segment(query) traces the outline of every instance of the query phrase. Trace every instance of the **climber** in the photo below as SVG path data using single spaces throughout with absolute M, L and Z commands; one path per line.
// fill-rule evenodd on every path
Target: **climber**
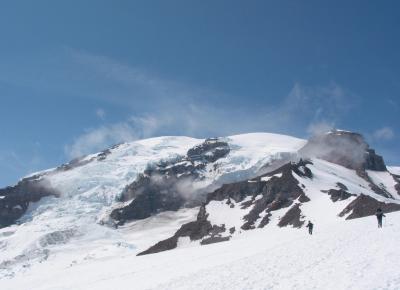
M 378 208 L 375 215 L 376 215 L 378 222 L 378 228 L 382 228 L 382 218 L 385 217 L 386 217 L 383 212 L 381 208 Z
M 310 222 L 312 221 L 309 221 L 306 227 L 309 229 L 309 234 L 312 235 L 313 229 L 313 223 Z

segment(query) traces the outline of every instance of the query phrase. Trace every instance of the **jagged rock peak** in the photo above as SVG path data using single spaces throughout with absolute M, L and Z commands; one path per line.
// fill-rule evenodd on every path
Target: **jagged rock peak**
M 365 170 L 386 171 L 386 166 L 382 156 L 376 154 L 374 150 L 370 147 L 361 134 L 353 132 L 340 130 L 335 129 L 326 133 L 313 136 L 299 152 L 301 156 L 308 158 L 317 157 L 346 167 L 351 169 L 360 170 Z
M 227 155 L 230 151 L 228 143 L 219 138 L 208 138 L 202 143 L 188 150 L 187 155 L 187 159 L 191 161 L 200 160 L 205 160 L 209 162 L 214 162 L 219 159 Z

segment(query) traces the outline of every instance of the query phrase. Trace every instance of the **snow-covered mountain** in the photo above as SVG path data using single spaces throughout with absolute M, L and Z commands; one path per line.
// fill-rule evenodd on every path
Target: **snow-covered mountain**
M 379 206 L 387 213 L 400 210 L 400 173 L 397 167 L 386 168 L 383 158 L 375 153 L 359 134 L 337 130 L 306 140 L 277 134 L 255 133 L 203 140 L 186 137 L 161 137 L 120 144 L 99 153 L 80 158 L 56 168 L 33 174 L 20 180 L 18 184 L 0 190 L 0 284 L 15 288 L 66 289 L 100 289 L 100 276 L 92 275 L 74 282 L 63 279 L 56 281 L 49 277 L 65 271 L 76 275 L 82 271 L 98 271 L 99 265 L 109 268 L 112 277 L 124 279 L 120 267 L 127 267 L 124 257 L 133 263 L 144 263 L 138 278 L 138 288 L 153 287 L 162 282 L 166 283 L 177 275 L 167 275 L 152 283 L 139 279 L 152 279 L 148 267 L 159 258 L 166 266 L 176 253 L 183 263 L 191 263 L 182 254 L 192 255 L 195 250 L 205 254 L 216 250 L 235 249 L 241 244 L 248 246 L 253 242 L 255 249 L 229 256 L 227 263 L 253 255 L 266 249 L 260 245 L 260 239 L 273 239 L 267 244 L 272 246 L 282 239 L 291 247 L 290 239 L 299 238 L 307 220 L 313 221 L 317 229 L 335 229 L 337 234 L 353 225 L 359 232 L 361 223 L 349 220 L 373 215 Z M 156 255 L 144 255 L 177 248 L 179 249 Z M 200 268 L 213 267 L 223 262 L 213 262 Z M 171 283 L 167 288 L 174 289 L 178 284 Z M 182 275 L 193 273 L 182 270 L 181 266 Z M 107 281 L 103 289 L 110 289 Z M 132 276 L 127 281 L 136 281 Z

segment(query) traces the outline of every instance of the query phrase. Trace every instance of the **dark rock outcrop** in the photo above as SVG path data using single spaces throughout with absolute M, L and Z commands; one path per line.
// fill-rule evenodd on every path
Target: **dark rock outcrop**
M 339 182 L 336 183 L 336 184 L 338 188 L 342 190 L 347 191 L 348 189 L 343 183 Z
M 42 198 L 46 196 L 59 196 L 59 192 L 50 186 L 50 184 L 36 176 L 31 176 L 33 177 L 26 178 L 20 181 L 17 185 L 0 189 L 0 228 L 8 226 L 14 223 L 24 215 L 30 203 L 37 202 Z
M 364 169 L 379 171 L 386 171 L 387 169 L 384 160 L 382 156 L 376 154 L 374 149 L 368 148 L 366 151 L 366 155 L 365 162 L 363 166 Z
M 110 155 L 112 151 L 111 150 L 119 147 L 122 144 L 117 144 L 108 149 L 106 149 L 100 152 L 95 156 L 91 158 L 87 158 L 86 156 L 75 158 L 67 163 L 61 165 L 55 169 L 55 172 L 66 171 L 79 167 L 83 166 L 92 162 L 96 160 L 99 161 L 103 161 Z
M 308 178 L 312 178 L 312 173 L 307 166 L 310 162 L 301 160 L 299 163 L 289 163 L 270 173 L 248 180 L 225 185 L 207 195 L 206 203 L 201 207 L 196 221 L 185 224 L 172 237 L 158 243 L 138 255 L 155 253 L 176 248 L 179 237 L 190 237 L 191 240 L 200 240 L 201 245 L 229 240 L 230 236 L 222 236 L 226 231 L 225 226 L 212 225 L 208 220 L 208 215 L 206 211 L 206 205 L 212 201 L 220 201 L 227 200 L 226 204 L 233 205 L 232 200 L 240 204 L 242 208 L 252 207 L 250 211 L 244 218 L 244 223 L 241 228 L 247 230 L 254 228 L 254 224 L 260 217 L 260 213 L 266 213 L 260 223 L 260 227 L 265 226 L 268 222 L 271 215 L 271 211 L 291 206 L 296 199 L 302 202 L 310 201 L 302 190 L 294 174 Z M 300 220 L 301 216 L 300 205 L 298 204 L 291 208 L 281 221 L 279 226 L 285 226 L 290 224 L 296 227 L 299 227 L 304 223 Z M 231 235 L 235 232 L 235 228 L 229 228 L 229 234 Z M 242 202 L 250 196 L 252 198 L 248 201 Z M 261 198 L 255 199 L 260 196 L 261 194 Z
M 299 152 L 303 156 L 308 158 L 315 157 L 323 159 L 333 163 L 341 165 L 350 169 L 361 170 L 359 169 L 368 170 L 385 171 L 386 167 L 382 156 L 377 155 L 373 149 L 371 149 L 364 139 L 363 136 L 357 133 L 337 130 L 334 130 L 330 132 L 312 137 L 307 143 Z
M 296 228 L 300 228 L 304 223 L 305 222 L 301 220 L 303 217 L 300 208 L 301 204 L 295 204 L 295 205 L 291 207 L 287 213 L 281 218 L 278 224 L 279 227 L 285 227 L 289 225 L 291 225 Z
M 327 191 L 322 191 L 327 193 L 330 197 L 333 202 L 335 202 L 345 200 L 351 197 L 352 196 L 356 196 L 353 194 L 351 194 L 344 189 L 340 188 L 341 189 L 331 189 Z
M 216 243 L 227 241 L 231 240 L 230 239 L 230 237 L 220 237 L 216 236 L 218 237 L 211 237 L 203 239 L 200 243 L 202 245 L 206 245 Z
M 199 240 L 206 236 L 213 230 L 213 226 L 211 224 L 207 219 L 207 215 L 204 204 L 200 209 L 196 221 L 192 222 L 182 225 L 180 229 L 171 237 L 159 242 L 153 246 L 146 250 L 138 254 L 138 256 L 142 255 L 151 254 L 173 249 L 177 247 L 178 239 L 181 237 L 188 237 L 192 240 Z M 214 229 L 217 233 L 220 229 Z
M 351 214 L 346 217 L 346 220 L 364 217 L 374 215 L 379 207 L 386 213 L 396 211 L 400 211 L 400 204 L 392 203 L 387 203 L 381 202 L 369 196 L 361 194 L 344 209 L 338 216 L 342 217 L 351 212 Z
M 56 172 L 66 171 L 79 167 L 83 166 L 91 162 L 91 160 L 86 160 L 83 158 L 76 158 L 74 159 L 73 159 L 67 163 L 63 164 L 56 168 Z
M 292 175 L 295 174 L 302 177 L 312 178 L 312 172 L 306 165 L 310 163 L 302 160 L 296 164 L 289 163 L 270 173 L 248 181 L 251 184 L 260 184 L 261 190 L 252 195 L 255 196 L 261 193 L 262 197 L 253 202 L 253 206 L 249 213 L 244 218 L 245 222 L 242 226 L 242 229 L 247 230 L 254 228 L 254 223 L 259 219 L 262 212 L 265 212 L 265 216 L 258 227 L 263 227 L 268 223 L 271 211 L 283 208 L 288 207 L 297 199 L 301 202 L 306 202 L 310 200 L 304 193 L 300 186 L 298 180 Z
M 374 183 L 365 170 L 361 169 L 360 169 L 356 171 L 357 175 L 364 179 L 368 184 L 372 191 L 373 191 L 377 194 L 387 198 L 393 198 L 393 196 L 384 188 L 380 187 Z
M 162 177 L 156 180 L 149 176 L 145 176 L 143 175 L 127 189 L 131 191 L 136 195 L 134 200 L 126 206 L 112 211 L 111 218 L 117 221 L 121 224 L 128 220 L 133 220 L 144 219 L 161 210 L 168 211 L 168 210 L 175 211 L 179 209 L 185 202 L 185 200 L 181 194 L 177 190 L 174 186 L 177 181 L 176 177 L 172 177 L 168 178 Z
M 229 154 L 230 150 L 229 144 L 216 138 L 210 138 L 205 140 L 202 144 L 196 146 L 188 150 L 187 155 L 188 160 L 193 161 L 197 160 L 206 161 L 212 163 L 219 159 L 224 157 Z

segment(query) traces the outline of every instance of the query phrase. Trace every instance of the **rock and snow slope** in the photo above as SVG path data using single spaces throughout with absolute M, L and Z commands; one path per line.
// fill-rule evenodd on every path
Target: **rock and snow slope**
M 392 174 L 399 175 L 400 177 L 400 167 L 392 166 L 388 166 L 388 171 L 392 173 Z
M 118 145 L 108 150 L 79 159 L 55 169 L 37 173 L 22 180 L 17 186 L 0 190 L 0 220 L 9 217 L 21 216 L 17 221 L 17 225 L 11 225 L 0 230 L 0 276 L 12 276 L 17 271 L 46 260 L 60 249 L 66 247 L 72 249 L 80 247 L 84 244 L 91 249 L 103 244 L 112 245 L 121 244 L 136 248 L 142 242 L 135 239 L 129 240 L 130 232 L 127 239 L 124 231 L 100 225 L 108 221 L 108 217 L 114 207 L 119 207 L 129 202 L 119 202 L 119 197 L 127 186 L 134 182 L 138 176 L 148 168 L 160 163 L 174 161 L 186 155 L 189 149 L 203 143 L 204 140 L 185 137 L 160 137 Z M 229 155 L 219 160 L 215 170 L 202 169 L 202 184 L 208 185 L 224 177 L 233 180 L 254 174 L 264 165 L 270 161 L 279 158 L 280 154 L 294 154 L 306 142 L 300 139 L 273 134 L 258 133 L 226 137 L 230 147 Z M 35 192 L 34 199 L 30 201 L 32 189 L 36 190 L 36 183 L 50 193 L 40 197 L 41 191 Z M 167 236 L 162 236 L 159 240 L 155 235 L 154 239 L 147 239 L 148 243 L 142 249 Z M 31 179 L 35 184 L 30 188 Z M 23 214 L 22 209 L 26 207 L 27 211 Z M 179 226 L 175 226 L 168 236 Z M 51 192 L 56 192 L 53 197 Z
M 179 246 L 181 241 L 190 239 L 193 244 L 197 243 L 202 245 L 217 242 L 223 242 L 244 234 L 249 230 L 273 226 L 285 227 L 290 226 L 299 228 L 303 226 L 306 220 L 311 220 L 316 223 L 325 224 L 343 222 L 345 218 L 350 219 L 373 215 L 378 207 L 382 208 L 385 212 L 390 212 L 400 210 L 400 195 L 392 185 L 396 181 L 387 171 L 380 172 L 368 171 L 372 176 L 371 180 L 380 180 L 378 186 L 391 194 L 391 198 L 386 197 L 380 189 L 375 192 L 371 182 L 359 176 L 356 171 L 319 159 L 313 159 L 310 161 L 287 164 L 270 173 L 251 179 L 236 183 L 225 185 L 215 191 L 208 194 L 206 203 L 201 207 L 196 221 L 185 224 L 171 237 L 156 244 L 140 254 L 150 254 L 173 249 Z M 387 181 L 385 186 L 383 181 Z
M 337 131 L 309 142 L 292 137 L 274 134 L 256 133 L 204 140 L 185 137 L 160 137 L 123 144 L 69 163 L 58 168 L 38 173 L 22 180 L 18 185 L 0 190 L 0 225 L 6 226 L 0 229 L 0 285 L 12 289 L 108 289 L 130 285 L 136 289 L 151 287 L 162 289 L 220 288 L 313 289 L 376 289 L 365 268 L 360 276 L 345 275 L 340 264 L 352 274 L 364 262 L 376 268 L 376 258 L 357 254 L 356 249 L 361 246 L 369 254 L 385 243 L 391 243 L 400 236 L 399 228 L 394 225 L 384 229 L 385 238 L 373 244 L 365 242 L 377 235 L 374 219 L 345 220 L 372 215 L 378 205 L 388 212 L 400 209 L 399 179 L 394 168 L 386 172 L 383 159 L 367 146 L 360 135 L 342 131 Z M 321 286 L 333 270 L 348 277 L 338 288 L 333 285 Z M 316 236 L 310 239 L 301 228 L 309 218 L 316 224 Z M 400 276 L 385 272 L 384 279 L 389 290 L 399 285 Z M 340 146 L 356 151 L 357 161 L 348 163 L 348 151 L 340 157 Z M 385 248 L 381 255 L 389 257 L 388 266 L 393 262 L 394 249 Z M 135 256 L 140 253 L 153 253 L 176 248 L 156 255 Z M 303 282 L 308 272 L 312 277 L 310 284 Z M 301 160 L 299 154 L 306 156 L 309 160 Z M 323 270 L 324 264 L 330 265 L 331 269 Z M 395 218 L 399 215 L 394 213 L 389 216 Z M 327 150 L 333 144 L 334 150 Z

